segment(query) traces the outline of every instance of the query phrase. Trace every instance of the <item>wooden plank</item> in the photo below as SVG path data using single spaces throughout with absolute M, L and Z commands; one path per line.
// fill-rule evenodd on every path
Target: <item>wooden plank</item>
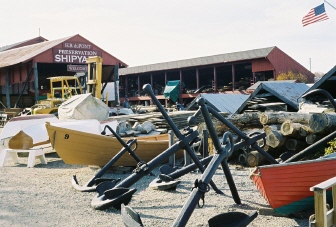
M 326 191 L 324 190 L 318 190 L 314 192 L 314 198 L 315 214 L 316 226 L 319 227 L 326 226 L 326 220 L 325 218 L 327 213 L 326 202 Z
M 310 192 L 311 191 L 325 190 L 331 187 L 336 184 L 336 177 L 332 177 L 334 178 L 329 179 L 314 186 L 310 188 Z

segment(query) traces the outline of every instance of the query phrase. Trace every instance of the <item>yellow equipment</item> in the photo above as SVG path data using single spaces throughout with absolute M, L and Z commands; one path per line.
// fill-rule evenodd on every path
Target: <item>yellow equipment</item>
M 61 76 L 57 77 L 50 77 L 50 94 L 48 93 L 46 100 L 40 100 L 38 103 L 31 107 L 31 114 L 53 114 L 57 112 L 60 105 L 67 99 L 74 95 L 83 93 L 82 88 L 79 81 L 77 77 L 71 76 Z M 88 66 L 87 83 L 86 81 L 87 88 L 86 93 L 91 93 L 95 98 L 101 99 L 102 81 L 102 58 L 98 56 L 95 56 L 86 58 Z M 106 94 L 106 105 L 107 101 L 108 94 Z
M 87 59 L 88 69 L 87 88 L 87 93 L 90 93 L 95 97 L 99 99 L 101 99 L 102 81 L 102 58 L 98 56 L 94 56 L 92 57 L 88 57 Z
M 82 94 L 82 88 L 78 78 L 73 76 L 60 76 L 56 77 L 50 77 L 50 91 L 47 95 L 47 99 L 38 101 L 38 103 L 31 107 L 31 114 L 53 114 L 57 112 L 59 107 L 65 100 L 69 98 L 73 95 Z

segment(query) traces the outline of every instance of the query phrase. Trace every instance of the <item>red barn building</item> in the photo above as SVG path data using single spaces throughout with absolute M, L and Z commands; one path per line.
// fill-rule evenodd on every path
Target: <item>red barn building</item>
M 274 80 L 280 73 L 292 71 L 306 75 L 309 81 L 313 83 L 314 75 L 312 73 L 277 47 L 264 48 L 224 54 L 182 60 L 141 66 L 124 68 L 119 70 L 121 90 L 120 97 L 128 97 L 130 101 L 141 103 L 151 99 L 144 95 L 141 90 L 143 85 L 147 83 L 151 84 L 155 93 L 162 104 L 167 104 L 167 100 L 163 97 L 163 90 L 168 81 L 173 80 L 181 80 L 179 101 L 186 104 L 197 96 L 197 92 L 206 89 L 208 93 L 216 93 L 220 92 L 227 93 L 241 93 L 255 82 L 259 81 Z
M 103 82 L 111 82 L 111 72 L 114 72 L 114 67 L 122 68 L 127 66 L 127 64 L 97 46 L 81 36 L 77 35 L 50 41 L 40 37 L 27 41 L 3 47 L 3 51 L 0 51 L 0 75 L 1 101 L 5 104 L 7 108 L 14 107 L 13 103 L 17 104 L 22 107 L 31 107 L 39 98 L 39 94 L 44 92 L 49 92 L 48 88 L 49 82 L 48 77 L 61 76 L 72 76 L 76 74 L 73 66 L 87 66 L 86 58 L 92 56 L 100 56 L 103 60 Z M 28 96 L 29 91 L 34 92 L 34 97 Z M 20 96 L 23 100 L 18 100 Z

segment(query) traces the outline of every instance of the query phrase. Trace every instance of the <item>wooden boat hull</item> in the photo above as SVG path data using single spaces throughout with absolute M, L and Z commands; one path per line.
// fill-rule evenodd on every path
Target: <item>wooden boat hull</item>
M 88 133 L 59 127 L 46 123 L 46 126 L 50 141 L 53 147 L 62 160 L 67 164 L 94 165 L 102 167 L 116 155 L 123 147 L 116 138 L 112 137 Z M 169 145 L 168 134 L 162 134 L 154 136 L 137 137 L 138 146 L 136 150 L 136 153 L 142 161 L 148 162 L 167 149 Z M 136 166 L 137 162 L 126 152 L 113 166 Z M 177 154 L 177 158 L 182 157 L 183 153 L 184 152 L 180 151 Z M 126 141 L 129 140 L 122 138 Z
M 262 195 L 276 212 L 282 214 L 289 214 L 298 212 L 304 210 L 314 208 L 314 194 L 310 191 L 310 187 L 336 176 L 336 157 L 327 158 L 289 163 L 256 167 L 250 177 Z

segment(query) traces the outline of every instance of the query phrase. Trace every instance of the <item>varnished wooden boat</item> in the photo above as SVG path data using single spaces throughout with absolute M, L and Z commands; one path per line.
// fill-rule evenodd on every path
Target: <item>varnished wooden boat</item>
M 115 137 L 101 135 L 69 129 L 61 127 L 58 127 L 47 122 L 46 127 L 51 143 L 54 149 L 63 161 L 67 164 L 94 165 L 102 167 L 116 155 L 123 147 Z M 153 136 L 143 136 L 137 138 L 138 146 L 136 150 L 136 153 L 142 161 L 148 162 L 168 148 L 169 144 L 168 138 L 168 134 L 161 134 Z M 137 162 L 126 152 L 113 166 L 136 166 Z M 182 151 L 177 153 L 177 158 L 183 155 Z M 122 138 L 126 141 L 130 138 Z
M 290 214 L 305 210 L 314 208 L 314 194 L 309 188 L 326 180 L 336 176 L 336 157 L 331 155 L 323 158 L 312 160 L 278 164 L 256 167 L 250 177 L 253 181 L 260 192 L 270 205 L 277 213 L 284 214 Z

